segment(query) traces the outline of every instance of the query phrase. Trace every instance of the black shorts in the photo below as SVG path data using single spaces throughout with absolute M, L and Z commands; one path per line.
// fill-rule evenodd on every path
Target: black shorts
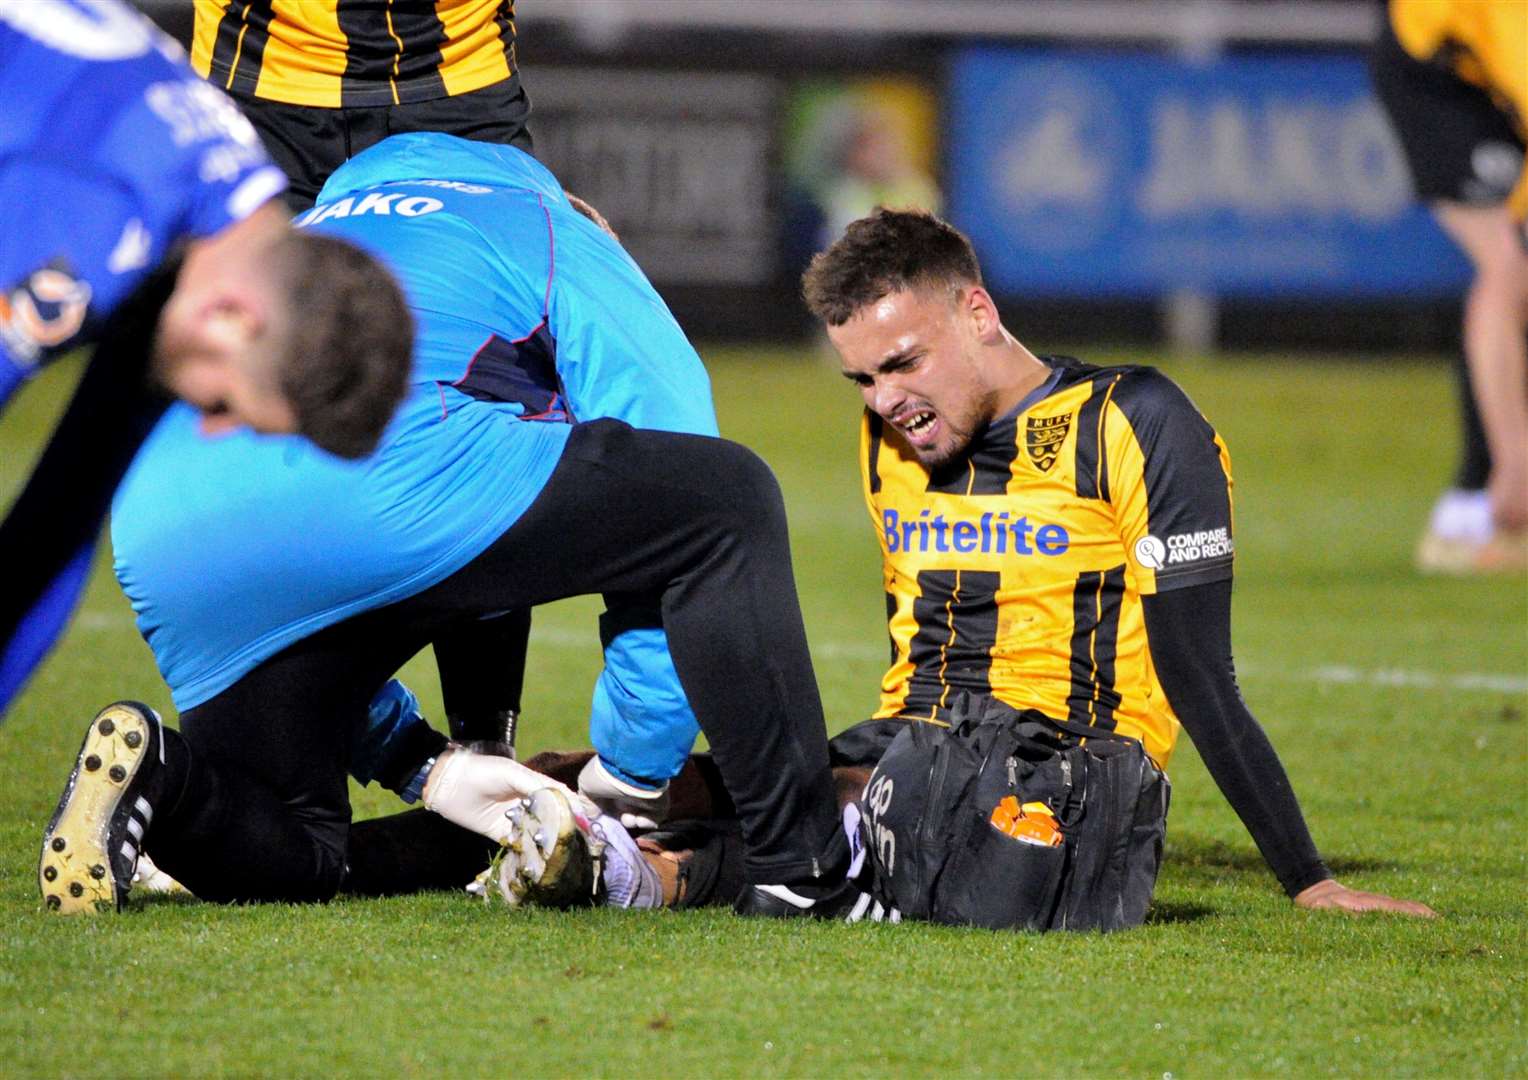
M 1506 201 L 1524 169 L 1524 144 L 1508 118 L 1486 91 L 1461 79 L 1444 64 L 1418 61 L 1404 50 L 1387 24 L 1371 54 L 1370 67 L 1375 89 L 1397 135 L 1410 168 L 1418 198 L 1429 201 L 1444 201 L 1473 206 L 1495 206 Z
M 469 93 L 420 102 L 397 105 L 332 108 L 288 104 L 237 93 L 231 94 L 254 125 L 268 153 L 292 180 L 285 201 L 294 212 L 311 207 L 328 176 L 347 160 L 392 134 L 433 131 L 485 142 L 511 145 L 529 152 L 533 143 L 526 125 L 531 107 L 517 76 Z

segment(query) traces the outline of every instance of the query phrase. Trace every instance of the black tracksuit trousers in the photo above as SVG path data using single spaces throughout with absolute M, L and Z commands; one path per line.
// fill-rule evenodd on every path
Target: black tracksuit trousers
M 389 861 L 424 838 L 414 814 L 376 821 L 352 833 L 347 784 L 348 747 L 353 727 L 382 683 L 438 633 L 467 619 L 581 594 L 612 593 L 655 599 L 660 607 L 675 667 L 738 811 L 748 852 L 747 874 L 754 883 L 804 883 L 841 874 L 847 859 L 834 799 L 822 710 L 795 591 L 783 503 L 772 473 L 754 453 L 726 440 L 632 429 L 620 421 L 600 420 L 576 426 L 549 483 L 522 518 L 478 557 L 443 582 L 406 600 L 349 619 L 283 650 L 220 695 L 183 714 L 171 772 L 145 844 L 158 865 L 206 900 L 327 900 L 342 886 L 348 862 L 365 869 L 361 892 L 388 892 Z M 440 820 L 440 854 L 475 850 L 478 841 Z

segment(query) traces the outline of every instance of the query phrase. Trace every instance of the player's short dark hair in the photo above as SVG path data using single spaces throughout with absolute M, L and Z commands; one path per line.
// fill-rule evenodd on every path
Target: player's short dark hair
M 841 238 L 813 258 L 802 278 L 802 296 L 813 315 L 831 327 L 844 324 L 859 310 L 893 292 L 916 288 L 956 288 L 982 284 L 980 267 L 971 244 L 963 234 L 931 213 L 919 210 L 893 210 L 878 206 L 872 213 L 850 223 Z
M 281 280 L 288 290 L 290 330 L 278 372 L 279 388 L 295 412 L 298 432 L 325 450 L 344 458 L 360 458 L 373 451 L 407 389 L 414 333 L 413 322 L 401 290 L 389 271 L 374 256 L 336 236 L 294 230 L 276 250 Z
M 603 214 L 584 199 L 565 189 L 564 194 L 574 209 L 593 222 L 604 232 L 618 242 L 620 238 Z

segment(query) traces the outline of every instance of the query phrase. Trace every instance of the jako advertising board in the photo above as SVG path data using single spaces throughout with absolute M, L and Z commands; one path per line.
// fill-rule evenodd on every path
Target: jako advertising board
M 1338 54 L 1248 55 L 1197 63 L 1160 54 L 984 48 L 963 49 L 953 60 L 947 111 L 946 188 L 951 219 L 973 238 L 993 290 L 1010 295 L 1145 297 L 1185 288 L 1232 296 L 1372 298 L 1459 293 L 1468 279 L 1468 265 L 1413 197 L 1408 169 L 1369 85 L 1362 57 Z

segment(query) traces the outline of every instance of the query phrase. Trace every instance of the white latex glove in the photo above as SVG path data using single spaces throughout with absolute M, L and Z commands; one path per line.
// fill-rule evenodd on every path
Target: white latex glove
M 657 789 L 645 789 L 625 782 L 612 775 L 596 754 L 581 770 L 578 779 L 579 792 L 599 807 L 604 813 L 616 818 L 625 829 L 636 832 L 656 829 L 667 816 L 669 800 L 667 783 Z
M 506 814 L 512 804 L 541 788 L 552 787 L 561 790 L 568 798 L 575 812 L 590 822 L 599 815 L 599 809 L 594 803 L 551 778 L 512 759 L 453 747 L 438 759 L 426 782 L 422 800 L 426 808 L 459 825 L 503 844 L 510 836 L 511 826 Z

